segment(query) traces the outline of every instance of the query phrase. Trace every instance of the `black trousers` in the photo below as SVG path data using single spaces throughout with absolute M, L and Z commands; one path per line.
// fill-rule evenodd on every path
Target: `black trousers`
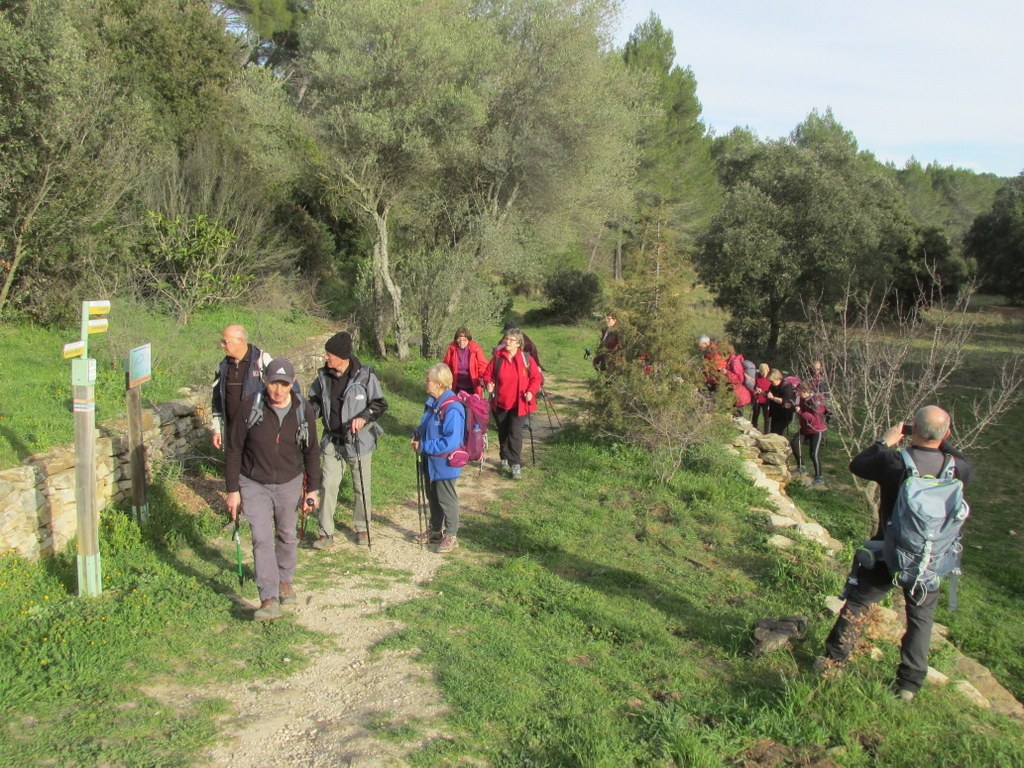
M 809 446 L 810 457 L 813 465 L 814 475 L 817 478 L 822 477 L 822 473 L 820 456 L 820 452 L 824 437 L 824 432 L 819 432 L 807 435 L 798 432 L 790 441 L 790 446 L 796 459 L 798 468 L 803 467 L 802 444 L 806 442 Z
M 754 427 L 758 429 L 758 420 L 760 415 L 762 417 L 763 427 L 760 429 L 763 434 L 769 433 L 769 403 L 757 403 L 756 396 L 752 406 L 752 417 L 751 422 Z
M 499 458 L 508 461 L 510 465 L 519 465 L 523 463 L 521 459 L 523 435 L 524 426 L 528 417 L 517 415 L 514 410 L 498 410 L 493 412 L 497 428 L 499 441 Z
M 794 412 L 779 406 L 773 406 L 770 412 L 770 431 L 774 434 L 784 435 L 786 431 L 793 419 Z
M 853 650 L 863 628 L 863 616 L 870 607 L 881 600 L 893 587 L 890 572 L 883 562 L 872 568 L 866 568 L 858 564 L 856 576 L 858 582 L 843 608 L 825 643 L 826 656 L 836 661 L 845 662 Z M 928 592 L 920 604 L 916 604 L 908 590 L 904 589 L 907 629 L 901 640 L 900 663 L 897 669 L 896 684 L 898 689 L 917 692 L 923 684 L 927 674 L 929 645 L 934 621 L 934 612 L 940 596 L 939 590 Z

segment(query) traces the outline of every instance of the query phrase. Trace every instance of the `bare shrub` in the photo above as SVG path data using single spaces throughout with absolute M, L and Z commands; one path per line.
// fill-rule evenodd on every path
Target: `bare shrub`
M 920 290 L 912 306 L 900 301 L 891 285 L 871 295 L 858 294 L 850 285 L 838 305 L 806 308 L 812 332 L 801 360 L 805 371 L 815 359 L 823 362 L 829 385 L 833 429 L 829 432 L 850 459 L 894 424 L 907 419 L 922 405 L 938 404 L 950 411 L 955 426 L 954 443 L 964 451 L 981 446 L 981 435 L 1021 399 L 1024 376 L 1024 357 L 1018 352 L 1006 356 L 1000 368 L 975 383 L 975 396 L 966 401 L 953 395 L 954 375 L 964 368 L 975 327 L 969 304 L 975 285 L 953 297 L 944 296 L 936 278 L 933 288 Z M 854 479 L 873 508 L 877 505 L 878 485 Z

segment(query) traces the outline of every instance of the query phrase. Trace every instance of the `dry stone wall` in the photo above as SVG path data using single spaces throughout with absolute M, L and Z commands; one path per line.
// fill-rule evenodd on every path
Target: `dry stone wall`
M 75 498 L 75 452 L 73 446 L 62 446 L 26 458 L 25 466 L 0 471 L 0 552 L 14 551 L 27 558 L 35 558 L 62 550 L 77 533 L 77 512 Z M 177 462 L 195 454 L 196 446 L 209 439 L 208 394 L 198 394 L 185 389 L 181 399 L 144 409 L 142 416 L 143 438 L 149 463 L 155 458 Z M 95 453 L 97 473 L 96 502 L 100 510 L 109 503 L 131 501 L 131 468 L 128 454 L 127 421 L 122 419 L 101 424 L 95 434 Z

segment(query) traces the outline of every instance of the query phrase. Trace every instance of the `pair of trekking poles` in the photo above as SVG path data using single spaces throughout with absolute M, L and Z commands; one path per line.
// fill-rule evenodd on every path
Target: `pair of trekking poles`
M 366 499 L 365 487 L 361 464 L 361 460 L 357 455 L 355 471 L 358 477 L 363 513 L 364 521 L 367 537 L 367 543 L 368 549 L 372 551 L 372 543 L 368 510 Z M 306 522 L 309 510 L 313 505 L 304 503 L 305 498 L 308 492 L 304 480 L 302 495 L 299 502 L 300 507 L 299 520 L 300 540 L 305 541 L 307 533 L 306 528 Z
M 542 386 L 538 393 L 545 405 L 545 409 L 549 423 L 549 428 L 553 430 L 552 416 L 554 416 L 554 421 L 558 424 L 559 430 L 563 427 L 562 423 L 545 389 Z M 531 416 L 527 415 L 526 427 L 530 435 L 531 459 L 533 467 L 536 465 L 536 461 L 533 430 L 532 425 Z

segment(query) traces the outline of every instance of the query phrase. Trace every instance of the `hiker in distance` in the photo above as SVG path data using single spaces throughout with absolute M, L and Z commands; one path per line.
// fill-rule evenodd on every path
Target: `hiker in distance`
M 780 369 L 771 369 L 768 378 L 771 385 L 767 394 L 767 398 L 769 405 L 770 433 L 784 435 L 793 419 L 797 400 L 796 388 L 794 383 L 785 379 Z
M 453 551 L 458 546 L 459 510 L 456 483 L 464 463 L 451 456 L 452 452 L 461 447 L 464 441 L 466 416 L 465 409 L 452 388 L 452 372 L 445 363 L 437 363 L 427 370 L 425 382 L 426 400 L 423 417 L 410 443 L 413 450 L 419 457 L 417 470 L 424 475 L 429 512 L 429 524 L 427 529 L 415 537 L 419 544 L 437 543 L 437 552 L 443 554 Z
M 761 432 L 767 435 L 769 431 L 769 408 L 768 393 L 772 384 L 768 378 L 770 369 L 767 363 L 761 363 L 757 368 L 757 374 L 755 378 L 755 389 L 753 394 L 752 417 L 751 421 L 754 427 L 758 427 L 759 416 L 762 423 Z
M 718 344 L 705 334 L 697 338 L 697 348 L 701 352 L 703 360 L 703 373 L 707 390 L 711 393 L 715 393 L 721 380 L 725 377 L 727 365 L 725 359 L 719 350 Z
M 880 491 L 879 527 L 872 539 L 859 551 L 844 594 L 846 601 L 825 643 L 826 656 L 819 659 L 815 666 L 821 671 L 844 665 L 854 648 L 861 631 L 863 614 L 889 592 L 897 575 L 886 561 L 897 536 L 892 523 L 905 481 L 910 482 L 902 453 L 895 450 L 909 430 L 910 438 L 906 451 L 920 475 L 940 478 L 950 461 L 953 477 L 965 485 L 972 479 L 973 469 L 964 456 L 948 443 L 951 422 L 949 414 L 936 405 L 922 407 L 915 413 L 912 424 L 892 426 L 880 439 L 853 458 L 849 470 L 858 477 L 878 483 Z M 939 593 L 938 577 L 903 586 L 907 629 L 901 641 L 900 659 L 893 688 L 902 701 L 912 700 L 924 682 L 928 667 L 928 651 Z M 958 567 L 959 542 L 949 551 L 954 560 L 948 565 Z M 932 480 L 930 489 L 917 494 L 922 498 L 942 485 Z M 904 565 L 907 574 L 899 573 L 901 584 L 913 573 L 911 565 Z M 967 509 L 965 503 L 961 510 L 950 510 L 966 517 Z M 937 560 L 942 553 L 936 550 Z
M 323 466 L 319 518 L 320 537 L 312 544 L 315 549 L 321 550 L 333 547 L 335 530 L 334 515 L 339 490 L 347 466 L 352 477 L 353 497 L 352 525 L 357 545 L 369 545 L 369 526 L 372 518 L 371 487 L 372 454 L 383 430 L 377 422 L 388 406 L 378 379 L 372 367 L 363 365 L 353 351 L 353 338 L 349 332 L 338 332 L 325 343 L 325 365 L 320 368 L 309 390 L 308 398 L 322 424 L 323 434 L 321 449 Z
M 474 339 L 466 327 L 459 327 L 455 333 L 453 341 L 447 348 L 443 360 L 453 374 L 453 388 L 455 392 L 463 391 L 482 396 L 483 392 L 482 374 L 488 362 L 480 345 Z
M 600 372 L 608 369 L 612 363 L 614 354 L 619 346 L 619 336 L 616 316 L 610 311 L 604 314 L 604 327 L 593 360 L 593 367 Z
M 538 363 L 522 350 L 523 336 L 518 329 L 512 328 L 506 331 L 504 338 L 485 370 L 483 377 L 487 391 L 492 395 L 491 408 L 498 430 L 500 471 L 510 473 L 513 479 L 521 480 L 523 430 L 529 415 L 537 409 L 536 397 L 542 386 L 542 378 Z
M 803 462 L 802 445 L 807 444 L 814 473 L 813 485 L 817 486 L 824 483 L 820 454 L 821 449 L 828 426 L 826 417 L 827 410 L 823 401 L 814 393 L 811 383 L 803 381 L 797 389 L 798 401 L 795 408 L 798 420 L 798 430 L 790 442 L 790 446 L 797 463 L 796 474 L 802 474 L 806 471 Z
M 270 354 L 249 343 L 247 330 L 241 325 L 229 325 L 223 329 L 219 343 L 225 354 L 217 370 L 212 386 L 211 412 L 212 416 L 212 446 L 217 449 L 224 447 L 224 439 L 230 432 L 231 423 L 238 410 L 241 400 L 258 392 L 263 388 L 263 375 L 267 365 L 272 359 Z
M 293 582 L 297 558 L 297 503 L 316 507 L 319 495 L 314 491 L 303 494 L 304 475 L 310 488 L 317 488 L 320 475 L 320 451 L 313 411 L 308 402 L 293 392 L 294 370 L 289 360 L 278 358 L 269 363 L 265 377 L 265 389 L 243 399 L 227 440 L 225 461 L 226 505 L 233 522 L 241 511 L 251 526 L 255 575 L 262 606 L 254 612 L 254 619 L 263 621 L 280 618 L 283 614 L 281 605 L 296 601 Z

